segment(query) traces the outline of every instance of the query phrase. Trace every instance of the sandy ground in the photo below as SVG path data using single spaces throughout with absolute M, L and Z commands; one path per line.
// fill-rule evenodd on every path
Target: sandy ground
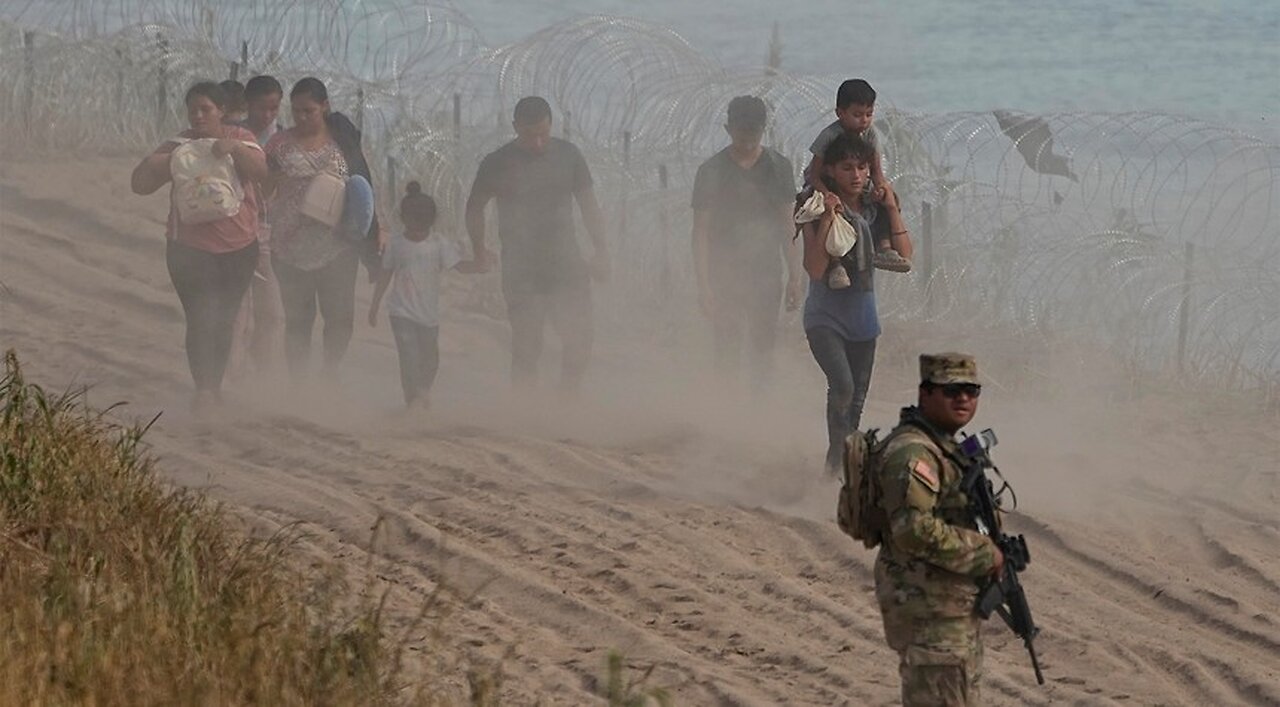
M 501 667 L 507 704 L 590 704 L 609 649 L 619 649 L 637 671 L 655 664 L 650 683 L 668 686 L 678 704 L 773 705 L 893 704 L 898 686 L 895 657 L 884 645 L 869 572 L 874 557 L 840 534 L 831 517 L 835 487 L 817 477 L 822 443 L 822 381 L 790 319 L 773 394 L 756 401 L 705 375 L 705 340 L 654 344 L 604 330 L 591 390 L 578 403 L 510 399 L 506 384 L 506 325 L 494 314 L 495 279 L 451 280 L 442 330 L 443 363 L 431 413 L 413 418 L 400 413 L 395 354 L 385 321 L 375 330 L 360 322 L 343 378 L 293 394 L 277 379 L 237 380 L 224 419 L 211 423 L 190 419 L 180 309 L 163 261 L 163 197 L 139 198 L 128 193 L 129 160 L 0 162 L 0 346 L 17 348 L 31 377 L 52 388 L 88 384 L 95 405 L 129 401 L 123 413 L 142 420 L 163 411 L 150 436 L 166 475 L 271 525 L 297 522 L 312 535 L 304 549 L 363 568 L 371 547 L 379 580 L 392 588 L 391 621 L 403 627 L 441 582 L 472 598 L 441 623 L 442 637 L 413 633 L 413 657 L 440 644 L 475 665 Z M 1042 632 L 1038 644 L 1048 684 L 1036 687 L 1022 645 L 999 623 L 988 626 L 985 688 L 991 704 L 1280 704 L 1280 516 L 1278 512 L 1279 418 L 1222 398 L 1132 386 L 1101 365 L 1046 350 L 1043 342 L 978 340 L 900 327 L 886 330 L 866 420 L 887 426 L 912 395 L 911 365 L 918 349 L 971 348 L 991 375 L 978 420 L 1002 436 L 996 456 L 1022 498 L 1011 525 L 1028 536 L 1034 562 L 1024 578 Z M 358 310 L 363 315 L 370 287 L 361 281 Z M 604 291 L 601 308 L 620 305 Z

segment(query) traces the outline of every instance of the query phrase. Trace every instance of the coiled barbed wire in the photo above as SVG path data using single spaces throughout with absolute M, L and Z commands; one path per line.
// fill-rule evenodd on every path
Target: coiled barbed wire
M 610 218 L 619 273 L 604 313 L 616 323 L 640 306 L 674 328 L 690 325 L 693 282 L 687 247 L 690 222 L 689 191 L 696 166 L 724 145 L 724 108 L 734 95 L 760 95 L 771 109 L 770 143 L 803 169 L 809 140 L 830 121 L 836 77 L 802 76 L 770 68 L 728 69 L 706 57 L 671 30 L 637 20 L 592 15 L 549 27 L 511 45 L 490 50 L 458 9 L 389 0 L 376 6 L 344 0 L 245 0 L 230 6 L 199 0 L 10 2 L 0 16 L 0 118 L 17 128 L 0 137 L 6 149 L 143 151 L 182 126 L 180 93 L 197 78 L 223 77 L 235 61 L 245 76 L 263 70 L 288 81 L 310 74 L 329 83 L 333 104 L 362 122 L 375 179 L 385 195 L 392 180 L 418 179 L 442 206 L 442 222 L 460 229 L 462 203 L 480 157 L 510 138 L 510 109 L 521 95 L 542 94 L 553 103 L 558 127 L 586 153 Z M 1280 147 L 1225 126 L 1159 113 L 1062 113 L 1044 116 L 984 113 L 917 114 L 888 105 L 877 116 L 887 173 L 897 188 L 920 252 L 913 276 L 880 278 L 882 315 L 888 319 L 950 322 L 959 326 L 1000 325 L 1037 338 L 1082 331 L 1140 367 L 1165 368 L 1180 354 L 1184 375 L 1236 387 L 1277 386 L 1280 367 Z M 1039 132 L 1009 128 L 1009 121 L 1039 121 Z M 923 213 L 928 209 L 932 228 L 925 238 Z

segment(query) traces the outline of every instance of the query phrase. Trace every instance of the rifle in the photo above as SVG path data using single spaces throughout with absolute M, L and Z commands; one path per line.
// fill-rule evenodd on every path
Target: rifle
M 995 612 L 1023 642 L 1029 654 L 1038 684 L 1045 684 L 1033 642 L 1039 631 L 1034 622 L 1018 574 L 1025 570 L 1030 560 L 1026 542 L 1022 535 L 1012 536 L 1002 531 L 998 518 L 1003 494 L 1008 491 L 1013 500 L 1013 508 L 1017 505 L 1016 495 L 990 458 L 989 449 L 998 443 L 993 430 L 987 429 L 976 435 L 964 437 L 959 446 L 964 457 L 962 486 L 969 499 L 979 532 L 992 538 L 1005 557 L 1001 576 L 991 581 L 980 593 L 974 610 L 985 620 Z M 1003 485 L 997 492 L 986 472 L 990 468 Z

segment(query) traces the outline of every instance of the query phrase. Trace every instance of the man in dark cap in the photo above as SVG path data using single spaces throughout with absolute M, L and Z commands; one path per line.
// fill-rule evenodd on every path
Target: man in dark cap
M 875 568 L 876 596 L 881 609 L 887 642 L 899 655 L 903 705 L 978 705 L 982 660 L 980 620 L 975 611 L 976 596 L 983 579 L 998 574 L 1004 560 L 994 541 L 977 530 L 961 487 L 961 470 L 954 460 L 961 457 L 954 437 L 976 414 L 981 387 L 974 358 L 964 353 L 922 354 L 917 406 L 903 409 L 900 423 L 886 441 L 878 468 L 872 470 L 879 505 L 889 523 L 882 536 Z
M 787 272 L 786 301 L 789 310 L 798 307 L 805 283 L 800 265 L 798 248 L 792 243 L 792 211 L 795 193 L 793 164 L 777 151 L 761 145 L 768 117 L 765 102 L 756 96 L 737 96 L 729 102 L 725 127 L 732 143 L 702 164 L 697 171 L 692 197 L 694 219 L 692 236 L 694 261 L 700 306 L 712 328 L 716 366 L 723 373 L 736 374 L 744 348 L 750 387 L 759 391 L 769 378 L 783 288 L 783 268 Z

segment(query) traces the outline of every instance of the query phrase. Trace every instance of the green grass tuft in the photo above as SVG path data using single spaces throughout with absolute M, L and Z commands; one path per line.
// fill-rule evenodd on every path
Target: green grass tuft
M 296 533 L 284 532 L 268 539 L 246 539 L 234 518 L 196 494 L 167 486 L 156 478 L 143 438 L 147 426 L 120 426 L 87 406 L 81 393 L 52 394 L 24 380 L 16 355 L 9 351 L 0 392 L 0 704 L 193 705 L 373 705 L 429 702 L 424 687 L 408 688 L 401 676 L 402 651 L 384 637 L 380 600 L 348 601 L 344 583 L 332 572 L 306 575 L 289 559 L 296 553 Z

